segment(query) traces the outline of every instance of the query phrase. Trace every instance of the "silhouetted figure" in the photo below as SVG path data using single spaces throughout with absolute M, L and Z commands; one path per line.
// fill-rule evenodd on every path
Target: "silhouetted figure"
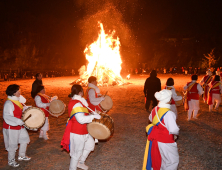
M 41 73 L 37 73 L 35 77 L 36 77 L 36 80 L 33 82 L 32 87 L 31 95 L 34 100 L 35 95 L 37 94 L 36 91 L 38 87 L 38 86 L 43 85 L 42 80 L 42 74 Z
M 146 79 L 144 86 L 144 92 L 146 100 L 146 102 L 145 107 L 148 112 L 149 110 L 150 103 L 152 100 L 153 104 L 152 102 L 152 108 L 153 108 L 157 105 L 157 101 L 155 97 L 154 96 L 155 92 L 160 91 L 161 89 L 161 82 L 159 78 L 157 78 L 157 72 L 154 70 L 152 70 L 150 74 L 150 77 Z

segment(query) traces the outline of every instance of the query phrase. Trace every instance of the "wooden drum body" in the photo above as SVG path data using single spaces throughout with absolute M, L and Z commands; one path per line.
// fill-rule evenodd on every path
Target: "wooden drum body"
M 57 117 L 61 115 L 65 112 L 65 104 L 60 100 L 54 100 L 50 102 L 49 110 L 51 115 Z
M 88 131 L 91 136 L 95 138 L 100 140 L 104 140 L 108 138 L 113 134 L 114 130 L 114 122 L 112 118 L 108 115 L 104 113 L 99 114 L 101 115 L 101 119 L 94 119 L 91 123 L 90 122 L 87 126 Z
M 183 96 L 182 99 L 178 101 L 175 101 L 175 105 L 178 106 L 184 105 L 183 104 Z M 180 92 L 176 91 L 177 96 L 182 96 Z
M 113 101 L 112 101 L 111 97 L 106 95 L 105 98 L 100 104 L 101 109 L 105 112 L 106 111 L 110 110 L 111 109 L 113 105 Z
M 22 117 L 23 122 L 24 120 L 25 125 L 24 125 L 27 129 L 31 130 L 35 130 L 41 127 L 45 122 L 45 113 L 39 108 L 35 107 L 31 107 L 27 109 L 26 109 L 23 114 Z

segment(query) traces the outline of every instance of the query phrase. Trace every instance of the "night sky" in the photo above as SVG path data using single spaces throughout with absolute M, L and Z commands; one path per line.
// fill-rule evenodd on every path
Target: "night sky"
M 222 15 L 222 2 L 219 0 L 187 0 L 185 1 L 177 0 L 101 0 L 18 0 L 2 0 L 0 3 L 0 23 L 1 21 L 0 36 L 1 40 L 0 45 L 0 53 L 3 54 L 5 49 L 14 49 L 18 47 L 22 40 L 34 44 L 39 51 L 39 57 L 49 51 L 48 54 L 57 55 L 59 58 L 64 57 L 65 62 L 70 61 L 81 64 L 85 63 L 83 52 L 87 44 L 91 44 L 97 37 L 99 29 L 98 24 L 98 20 L 103 23 L 106 32 L 116 29 L 116 34 L 120 39 L 122 50 L 123 60 L 130 60 L 132 55 L 146 57 L 146 54 L 150 54 L 152 43 L 162 38 L 193 38 L 202 39 L 208 37 L 216 37 L 222 39 L 222 25 L 221 21 Z

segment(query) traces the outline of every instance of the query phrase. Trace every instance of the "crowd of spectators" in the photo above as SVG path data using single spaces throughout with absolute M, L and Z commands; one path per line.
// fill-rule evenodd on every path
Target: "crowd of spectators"
M 166 67 L 160 68 L 149 68 L 149 67 L 144 69 L 142 68 L 130 68 L 132 69 L 128 70 L 128 73 L 133 74 L 149 74 L 152 70 L 156 70 L 158 72 L 156 73 L 163 74 L 183 74 L 187 75 L 198 74 L 196 75 L 204 74 L 207 72 L 205 71 L 209 68 L 192 67 L 174 67 L 164 68 Z M 213 68 L 212 66 L 211 71 L 213 72 L 217 72 L 215 71 L 221 68 Z
M 0 79 L 6 81 L 8 81 L 20 79 L 34 79 L 37 72 L 41 72 L 43 77 L 48 78 L 53 77 L 70 76 L 75 75 L 75 70 L 73 69 L 67 69 L 65 70 L 58 70 L 54 71 L 44 70 L 35 70 L 31 71 L 15 70 L 1 70 L 0 73 Z

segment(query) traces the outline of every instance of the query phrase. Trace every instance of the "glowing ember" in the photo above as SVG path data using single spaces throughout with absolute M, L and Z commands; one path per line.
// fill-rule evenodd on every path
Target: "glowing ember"
M 130 74 L 125 77 L 129 80 L 130 78 Z
M 113 31 L 110 35 L 106 34 L 105 33 L 102 23 L 99 23 L 101 29 L 97 40 L 87 47 L 84 51 L 84 52 L 89 63 L 88 62 L 87 71 L 85 66 L 83 66 L 79 69 L 80 79 L 75 82 L 79 83 L 78 82 L 83 85 L 86 85 L 89 76 L 93 76 L 97 77 L 98 86 L 105 85 L 103 84 L 121 85 L 124 83 L 122 78 L 120 74 L 121 68 L 121 62 L 122 64 L 119 48 L 120 50 L 120 42 L 118 36 L 115 40 L 113 37 L 115 33 L 115 31 Z

